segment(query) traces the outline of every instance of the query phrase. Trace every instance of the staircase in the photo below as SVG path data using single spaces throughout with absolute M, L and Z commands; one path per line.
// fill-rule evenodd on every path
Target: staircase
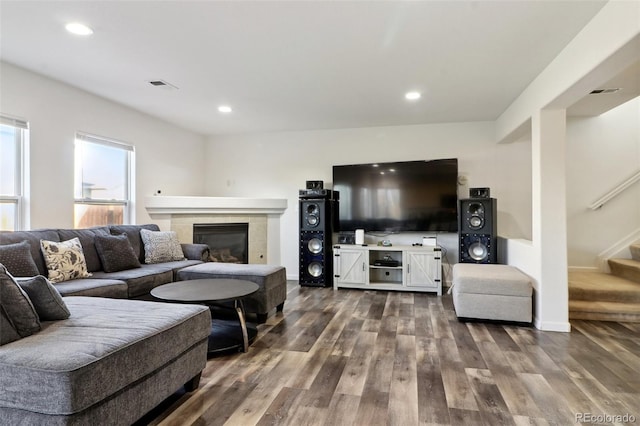
M 630 245 L 631 259 L 609 259 L 608 262 L 611 270 L 611 274 L 596 272 L 569 272 L 569 319 L 578 319 L 629 322 L 640 323 L 640 243 Z

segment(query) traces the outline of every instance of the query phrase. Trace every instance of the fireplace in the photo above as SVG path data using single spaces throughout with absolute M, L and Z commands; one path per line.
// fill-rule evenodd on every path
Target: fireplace
M 210 261 L 215 262 L 248 264 L 248 247 L 249 223 L 208 223 L 206 224 L 193 224 L 193 242 L 198 243 L 207 244 L 210 249 Z

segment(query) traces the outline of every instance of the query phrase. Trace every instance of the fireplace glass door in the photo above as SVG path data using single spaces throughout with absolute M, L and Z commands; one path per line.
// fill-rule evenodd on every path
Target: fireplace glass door
M 193 224 L 193 243 L 207 244 L 210 249 L 210 261 L 216 262 L 248 264 L 248 223 L 223 223 L 219 224 Z

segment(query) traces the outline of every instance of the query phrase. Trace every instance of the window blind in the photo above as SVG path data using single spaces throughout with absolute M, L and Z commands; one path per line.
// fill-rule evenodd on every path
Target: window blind
M 134 151 L 134 146 L 129 144 L 111 139 L 105 138 L 98 136 L 87 134 L 88 133 L 76 132 L 76 139 L 81 141 L 99 144 L 109 146 L 114 148 L 126 150 L 132 152 Z
M 17 118 L 11 117 L 4 115 L 0 115 L 0 124 L 14 127 L 27 130 L 28 128 L 28 122 Z

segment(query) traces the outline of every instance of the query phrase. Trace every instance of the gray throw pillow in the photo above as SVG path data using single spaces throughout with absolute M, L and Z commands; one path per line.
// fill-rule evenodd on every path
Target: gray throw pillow
M 27 295 L 7 271 L 4 265 L 0 264 L 0 306 L 6 317 L 6 320 L 10 322 L 20 337 L 26 337 L 35 333 L 41 329 L 41 327 L 37 312 Z M 3 336 L 0 340 L 5 340 Z
M 21 337 L 9 319 L 2 305 L 0 303 L 0 346 L 20 339 Z
M 39 274 L 37 266 L 31 254 L 30 245 L 26 240 L 21 242 L 12 244 L 0 245 L 0 261 L 13 276 L 20 277 L 31 277 Z
M 43 276 L 39 275 L 34 277 L 26 279 L 19 279 L 17 281 L 21 288 L 25 291 L 32 303 L 39 317 L 40 321 L 46 321 L 61 320 L 69 318 L 70 312 L 57 289 Z
M 116 235 L 95 235 L 95 245 L 102 264 L 102 267 L 105 272 L 113 272 L 142 267 L 126 234 Z

